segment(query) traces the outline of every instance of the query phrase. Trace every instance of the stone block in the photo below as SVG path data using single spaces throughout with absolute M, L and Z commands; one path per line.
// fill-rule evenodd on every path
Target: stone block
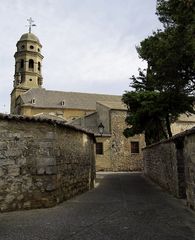
M 55 133 L 53 132 L 47 132 L 46 137 L 48 139 L 54 139 Z
M 45 167 L 39 167 L 38 165 L 37 170 L 37 174 L 39 175 L 43 175 L 45 172 Z
M 47 166 L 56 165 L 56 159 L 52 157 L 44 157 L 46 158 L 42 157 L 40 159 L 39 157 L 36 161 L 37 166 L 45 166 L 46 167 Z
M 48 183 L 45 189 L 47 190 L 45 191 L 49 191 L 48 192 L 56 190 L 56 184 L 54 183 Z
M 6 187 L 5 184 L 5 179 L 0 178 L 0 188 L 2 192 L 2 189 Z
M 13 138 L 20 139 L 21 135 L 22 134 L 12 131 L 14 132 L 9 132 L 8 134 L 8 138 L 15 139 Z
M 40 188 L 43 186 L 43 182 L 39 181 L 37 183 L 36 181 L 36 185 L 39 189 Z
M 27 161 L 25 160 L 27 159 L 21 156 L 20 158 L 17 158 L 16 163 L 21 166 L 21 165 L 25 165 Z
M 39 145 L 40 149 L 44 149 L 53 148 L 53 141 L 51 140 L 52 141 L 40 142 L 39 141 Z
M 0 142 L 0 150 L 6 150 L 7 148 L 7 143 L 5 142 Z
M 22 175 L 26 175 L 27 173 L 27 168 L 23 166 L 21 167 L 20 168 L 20 174 Z
M 12 209 L 16 209 L 17 204 L 15 203 L 12 204 Z
M 4 172 L 2 168 L 0 168 L 0 176 L 1 178 L 4 174 Z
M 12 179 L 13 182 L 12 183 L 10 187 L 10 192 L 15 193 L 16 193 L 21 190 L 20 189 L 22 183 L 20 182 L 16 182 Z
M 46 169 L 46 174 L 50 175 L 55 174 L 57 174 L 57 167 L 55 166 L 47 166 Z
M 22 194 L 18 196 L 17 199 L 19 201 L 21 201 L 24 197 L 24 195 Z
M 9 204 L 10 203 L 14 201 L 16 197 L 14 195 L 10 194 L 8 194 L 5 198 L 5 203 Z
M 8 207 L 5 203 L 0 206 L 0 210 L 3 212 L 9 209 L 8 208 Z
M 0 162 L 2 159 L 6 159 L 6 157 L 5 153 L 1 152 L 0 153 Z
M 25 176 L 23 176 L 22 180 L 22 184 L 24 184 L 29 187 L 33 186 L 34 180 L 34 176 L 32 176 L 29 174 Z
M 8 157 L 17 157 L 21 155 L 22 153 L 22 151 L 18 149 L 9 149 L 5 152 L 5 156 Z
M 6 159 L 0 159 L 0 166 L 4 166 L 15 165 L 15 160 L 8 159 L 4 158 Z
M 195 164 L 195 153 L 191 153 L 191 162 Z
M 31 207 L 31 202 L 30 201 L 26 201 L 25 203 L 24 201 L 23 208 L 26 209 L 30 209 Z
M 11 176 L 19 176 L 20 174 L 20 168 L 15 166 L 8 166 L 8 174 Z

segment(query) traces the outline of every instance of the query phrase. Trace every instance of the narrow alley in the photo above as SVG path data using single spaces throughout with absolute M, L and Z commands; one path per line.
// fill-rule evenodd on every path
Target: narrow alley
M 181 200 L 176 199 L 143 177 L 141 173 L 97 173 L 96 188 L 50 209 L 40 209 L 25 211 L 10 212 L 0 214 L 0 240 L 97 240 L 177 240 L 191 240 L 195 239 L 195 213 L 187 208 Z

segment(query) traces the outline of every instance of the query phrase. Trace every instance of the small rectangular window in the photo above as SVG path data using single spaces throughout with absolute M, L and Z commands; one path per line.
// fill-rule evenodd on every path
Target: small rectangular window
M 104 155 L 103 154 L 103 143 L 102 142 L 98 142 L 97 144 L 96 142 L 96 154 Z
M 35 104 L 36 102 L 35 98 L 32 98 L 31 101 L 32 104 Z
M 139 153 L 139 142 L 137 141 L 132 141 L 131 144 L 131 153 Z

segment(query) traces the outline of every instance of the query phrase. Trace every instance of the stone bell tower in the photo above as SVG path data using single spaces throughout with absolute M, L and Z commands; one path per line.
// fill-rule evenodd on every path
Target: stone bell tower
M 41 70 L 43 56 L 41 54 L 41 50 L 42 46 L 39 40 L 31 31 L 32 26 L 36 25 L 31 23 L 33 23 L 33 21 L 31 17 L 29 20 L 28 18 L 29 24 L 29 32 L 22 35 L 16 45 L 17 49 L 16 53 L 14 54 L 15 60 L 15 72 L 14 76 L 13 89 L 11 95 L 11 113 L 14 114 L 18 114 L 17 103 L 17 98 L 28 90 L 32 88 L 41 88 L 42 84 L 42 75 Z

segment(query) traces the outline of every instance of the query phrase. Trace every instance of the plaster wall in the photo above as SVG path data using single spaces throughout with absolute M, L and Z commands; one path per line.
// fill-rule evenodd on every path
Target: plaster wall
M 60 111 L 60 115 L 67 121 L 72 120 L 74 118 L 82 117 L 91 112 L 93 112 L 93 111 L 78 109 L 80 110 L 74 109 L 63 109 L 63 107 L 55 108 L 34 108 L 30 106 L 25 106 L 27 107 L 21 107 L 21 111 L 20 114 L 22 115 L 29 116 L 33 116 L 42 113 L 51 113 L 56 114 L 57 117 Z

